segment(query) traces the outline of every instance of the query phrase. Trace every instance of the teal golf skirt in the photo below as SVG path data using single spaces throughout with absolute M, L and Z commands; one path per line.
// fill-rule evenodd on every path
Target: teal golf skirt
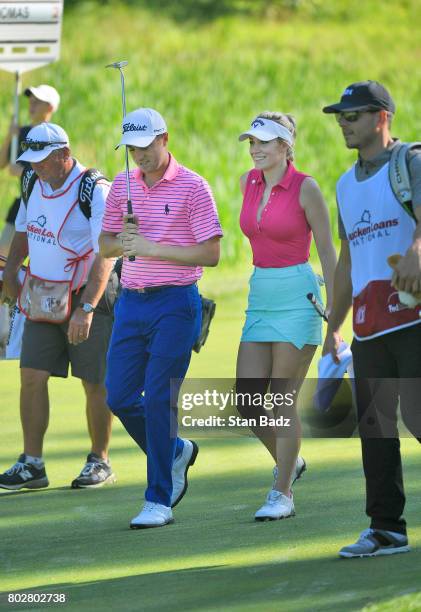
M 250 288 L 245 322 L 242 333 L 241 342 L 282 342 L 291 343 L 300 349 L 306 344 L 317 345 L 322 343 L 322 320 L 307 297 L 307 293 L 313 293 L 319 302 L 322 302 L 319 282 L 309 263 L 281 268 L 255 268 L 249 282 Z

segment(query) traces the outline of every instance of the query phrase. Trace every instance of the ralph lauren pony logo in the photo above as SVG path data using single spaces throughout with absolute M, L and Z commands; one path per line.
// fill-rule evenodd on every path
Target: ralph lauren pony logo
M 170 209 L 168 205 L 169 204 L 166 204 L 164 210 L 166 215 L 168 215 L 170 211 Z

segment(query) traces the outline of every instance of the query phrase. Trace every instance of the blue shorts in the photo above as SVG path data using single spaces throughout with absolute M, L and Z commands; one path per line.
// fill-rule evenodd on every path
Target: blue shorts
M 300 349 L 306 344 L 317 345 L 322 343 L 322 320 L 307 297 L 307 293 L 313 293 L 320 303 L 322 301 L 319 283 L 309 263 L 280 268 L 260 268 L 256 267 L 250 279 L 250 288 L 245 322 L 242 333 L 241 342 L 283 342 L 290 343 Z

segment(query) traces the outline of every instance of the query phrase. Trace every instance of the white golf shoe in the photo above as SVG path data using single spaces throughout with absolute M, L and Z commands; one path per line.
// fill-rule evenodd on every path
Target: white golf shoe
M 130 527 L 132 529 L 144 529 L 164 526 L 174 522 L 171 508 L 158 503 L 150 502 L 146 501 L 143 508 L 139 514 L 131 520 Z
M 172 476 L 173 490 L 171 498 L 171 508 L 175 507 L 181 500 L 187 491 L 188 485 L 187 474 L 190 466 L 194 464 L 199 450 L 197 445 L 194 441 L 183 439 L 184 445 L 183 449 L 179 456 L 174 461 L 172 469 Z
M 276 520 L 290 517 L 295 515 L 295 510 L 292 496 L 288 497 L 281 492 L 274 489 L 271 489 L 267 496 L 266 500 L 262 507 L 255 513 L 255 520 L 259 521 Z

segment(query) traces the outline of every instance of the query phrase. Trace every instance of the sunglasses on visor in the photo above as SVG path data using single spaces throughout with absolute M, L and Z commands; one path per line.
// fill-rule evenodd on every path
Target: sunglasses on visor
M 33 141 L 22 141 L 21 144 L 21 148 L 24 153 L 29 149 L 33 151 L 42 151 L 47 147 L 53 145 L 65 145 L 69 143 L 62 141 L 49 142 Z
M 344 111 L 335 113 L 335 117 L 337 121 L 344 120 L 350 123 L 356 122 L 360 118 L 362 114 L 367 113 L 374 113 L 379 112 L 380 109 L 372 110 L 354 111 Z

